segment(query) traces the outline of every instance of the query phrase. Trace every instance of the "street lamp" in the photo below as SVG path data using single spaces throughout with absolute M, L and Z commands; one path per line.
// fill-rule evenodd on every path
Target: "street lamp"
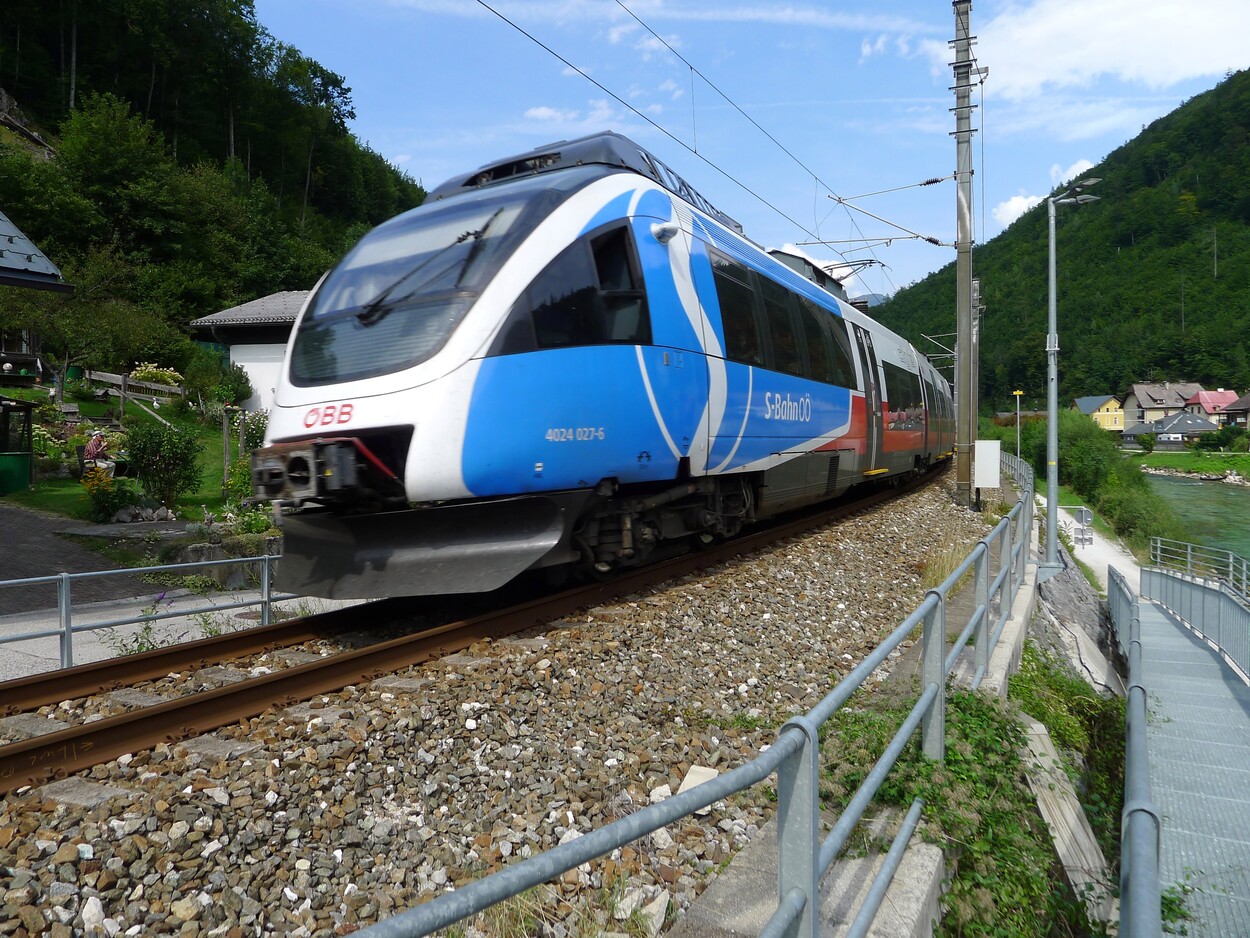
M 1023 391 L 1018 389 L 1012 392 L 1016 400 L 1016 452 L 1017 462 L 1021 457 L 1021 447 L 1020 442 L 1021 438 L 1020 429 L 1020 401 Z
M 1058 556 L 1057 533 L 1058 485 L 1057 461 L 1058 457 L 1058 421 L 1057 358 L 1058 352 L 1055 229 L 1056 205 L 1083 204 L 1098 200 L 1097 196 L 1088 194 L 1085 190 L 1102 181 L 1100 177 L 1090 177 L 1076 182 L 1070 189 L 1047 199 L 1048 211 L 1048 272 L 1049 276 L 1047 354 L 1048 366 L 1047 504 L 1046 527 L 1046 546 L 1044 562 L 1039 566 L 1038 583 L 1062 571 Z

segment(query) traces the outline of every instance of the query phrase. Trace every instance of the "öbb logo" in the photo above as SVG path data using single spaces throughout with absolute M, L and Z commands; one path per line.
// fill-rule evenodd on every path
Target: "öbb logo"
M 328 426 L 336 424 L 345 424 L 351 421 L 354 406 L 350 403 L 338 406 L 330 404 L 323 408 L 319 407 L 310 408 L 305 414 L 303 421 L 305 427 L 310 429 L 316 426 Z

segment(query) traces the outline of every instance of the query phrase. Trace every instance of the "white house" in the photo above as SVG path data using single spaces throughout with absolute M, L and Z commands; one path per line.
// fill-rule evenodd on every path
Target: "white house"
M 228 348 L 230 361 L 240 365 L 248 374 L 254 393 L 243 405 L 249 411 L 268 409 L 272 404 L 275 385 L 292 327 L 310 291 L 286 291 L 263 297 L 192 321 L 189 326 L 204 340 L 216 342 Z

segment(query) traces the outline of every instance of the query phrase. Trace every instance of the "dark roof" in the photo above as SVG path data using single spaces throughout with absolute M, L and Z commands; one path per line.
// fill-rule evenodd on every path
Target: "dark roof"
M 1139 424 L 1125 431 L 1124 436 L 1130 438 L 1146 433 L 1162 434 L 1166 433 L 1192 436 L 1208 432 L 1217 432 L 1219 428 L 1205 419 L 1184 411 L 1180 411 L 1154 422 Z
M 7 216 L 0 212 L 0 285 L 18 286 L 65 292 L 72 291 L 73 286 L 64 282 L 60 271 L 17 227 Z
M 1130 392 L 1136 396 L 1140 406 L 1144 408 L 1167 407 L 1179 408 L 1185 406 L 1186 401 L 1195 394 L 1203 389 L 1200 384 L 1183 382 L 1166 382 L 1162 383 L 1134 383 Z
M 1087 416 L 1092 415 L 1095 411 L 1109 400 L 1115 400 L 1119 403 L 1119 398 L 1114 395 L 1105 395 L 1086 396 L 1075 398 L 1074 402 L 1078 410 Z
M 285 291 L 258 298 L 237 306 L 193 320 L 190 324 L 191 328 L 209 329 L 221 326 L 239 326 L 293 323 L 310 291 Z
M 1247 393 L 1231 404 L 1227 405 L 1224 409 L 1226 413 L 1230 411 L 1245 411 L 1250 412 L 1250 393 Z

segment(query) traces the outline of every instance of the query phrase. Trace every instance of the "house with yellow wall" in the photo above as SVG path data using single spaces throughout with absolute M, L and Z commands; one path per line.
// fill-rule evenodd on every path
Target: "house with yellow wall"
M 1120 398 L 1114 395 L 1094 395 L 1074 399 L 1074 408 L 1093 419 L 1102 429 L 1118 433 L 1122 433 L 1125 429 L 1124 414 Z

